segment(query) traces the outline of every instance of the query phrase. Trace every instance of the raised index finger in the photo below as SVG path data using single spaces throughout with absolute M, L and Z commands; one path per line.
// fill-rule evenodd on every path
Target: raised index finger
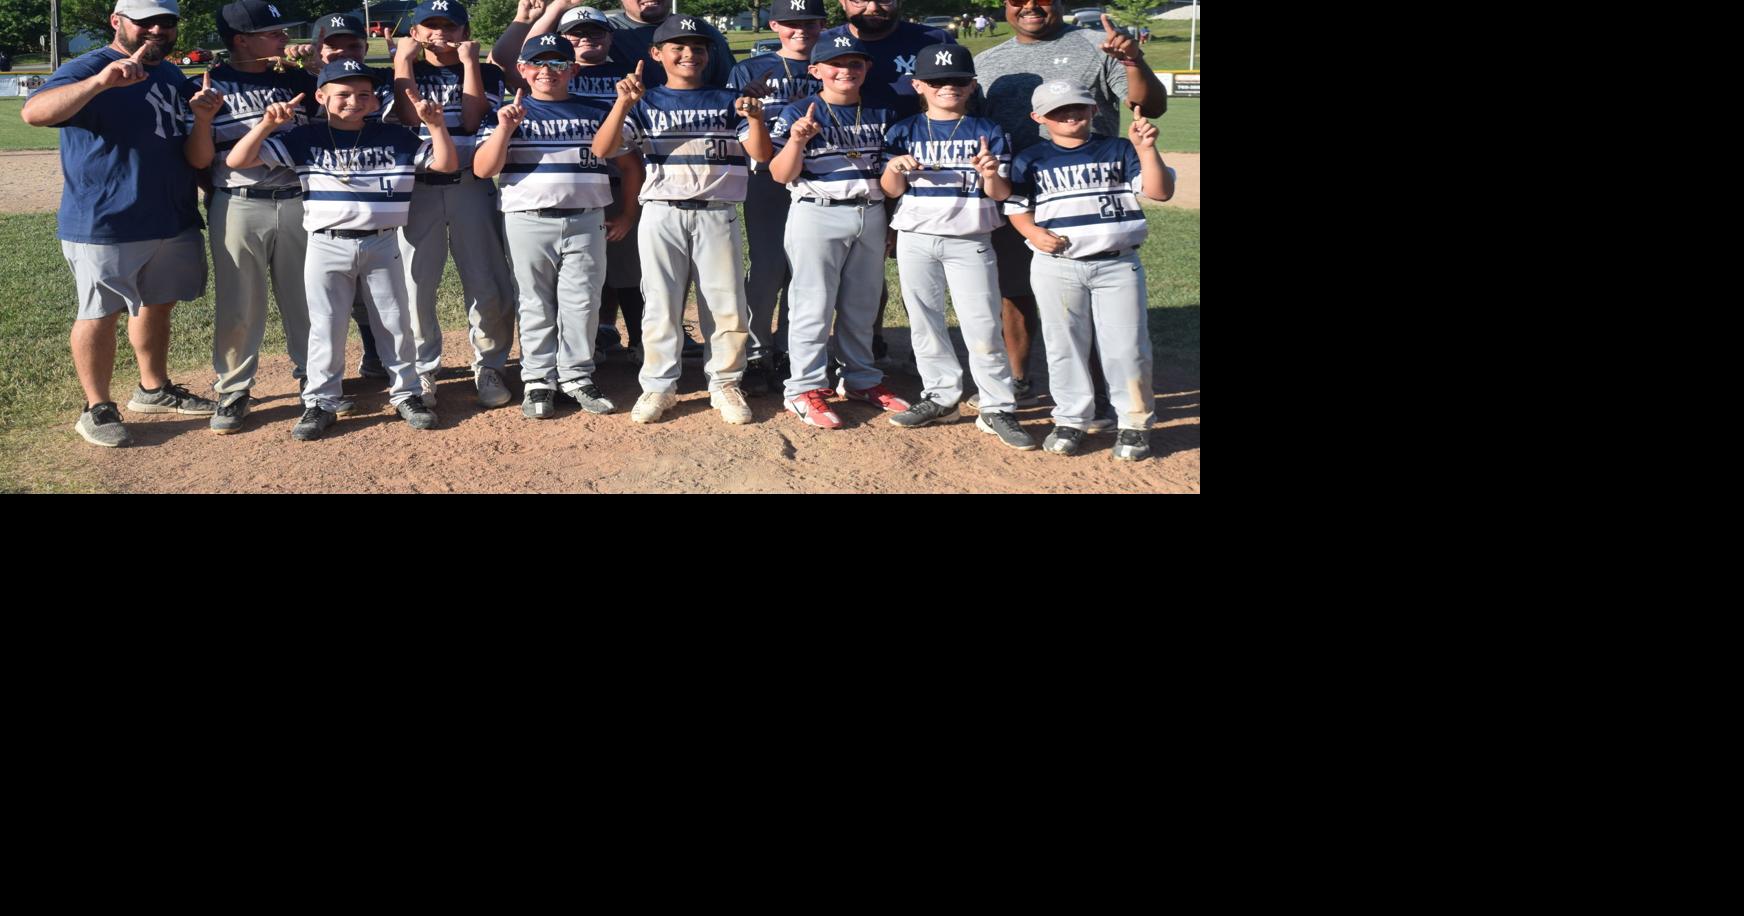
M 1111 38 L 1116 37 L 1117 33 L 1108 16 L 1105 12 L 1101 17 L 1102 24 L 1104 25 L 1107 35 Z
M 287 104 L 294 107 L 303 101 L 305 95 L 304 93 L 300 93 L 288 101 Z
M 980 136 L 980 152 L 982 155 L 986 155 L 990 153 L 988 141 L 985 136 Z
M 514 100 L 513 105 L 518 107 L 522 105 L 523 99 L 523 89 L 517 89 Z
M 811 103 L 808 107 L 808 110 L 806 115 L 807 119 L 815 120 L 815 103 Z
M 634 74 L 639 81 L 643 75 L 644 62 L 638 60 Z
M 209 91 L 211 87 L 210 84 L 210 70 L 206 70 L 203 74 L 202 85 L 202 91 Z

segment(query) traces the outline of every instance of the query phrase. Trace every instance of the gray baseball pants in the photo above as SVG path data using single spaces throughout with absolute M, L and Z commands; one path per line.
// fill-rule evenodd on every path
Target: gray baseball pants
M 751 356 L 758 357 L 786 351 L 790 273 L 784 243 L 785 229 L 792 197 L 786 186 L 775 183 L 764 166 L 750 174 L 746 201 L 744 206 L 745 228 L 750 254 L 750 269 L 745 278 L 746 295 L 750 312 Z M 780 325 L 771 330 L 778 316 Z
M 644 392 L 672 392 L 681 374 L 682 317 L 688 284 L 695 279 L 710 391 L 737 386 L 743 376 L 749 339 L 742 267 L 742 240 L 735 202 L 710 201 L 705 209 L 680 209 L 664 201 L 645 200 L 638 227 L 638 243 L 642 254 L 643 334 L 644 361 L 639 380 Z
M 522 382 L 529 384 L 553 384 L 566 389 L 591 382 L 595 368 L 594 349 L 606 250 L 603 210 L 595 209 L 568 217 L 541 217 L 532 212 L 510 212 L 503 214 L 520 321 Z
M 374 236 L 356 239 L 335 238 L 318 232 L 308 235 L 308 254 L 304 276 L 311 328 L 307 340 L 310 379 L 302 395 L 304 406 L 335 410 L 341 400 L 347 330 L 360 280 L 368 289 L 366 302 L 378 352 L 389 375 L 390 401 L 396 405 L 421 391 L 414 364 L 415 346 L 403 267 L 396 231 L 388 230 Z
M 1031 279 L 1047 351 L 1051 393 L 1057 405 L 1052 414 L 1056 425 L 1085 429 L 1094 415 L 1094 393 L 1089 369 L 1093 342 L 1099 351 L 1100 365 L 1108 382 L 1110 399 L 1121 429 L 1149 430 L 1154 420 L 1152 386 L 1152 352 L 1148 332 L 1146 280 L 1144 269 L 1135 251 L 1106 260 L 1082 260 L 1038 254 L 1031 261 Z
M 255 381 L 268 312 L 268 276 L 281 317 L 294 377 L 305 378 L 310 322 L 305 297 L 305 268 L 307 233 L 303 226 L 303 200 L 299 197 L 274 200 L 242 198 L 218 189 L 211 195 L 208 214 L 214 285 L 213 367 L 217 378 L 213 388 L 221 395 L 250 390 Z
M 417 346 L 416 370 L 420 373 L 441 369 L 443 338 L 437 315 L 437 293 L 450 252 L 461 281 L 475 356 L 471 365 L 475 371 L 482 366 L 503 370 L 512 347 L 514 329 L 513 284 L 505 256 L 494 182 L 479 180 L 466 168 L 457 184 L 437 185 L 417 182 L 410 208 L 408 224 L 400 231 L 401 254 L 405 264 Z
M 946 319 L 945 303 L 947 287 L 969 355 L 970 370 L 980 395 L 981 412 L 1008 412 L 1014 410 L 1011 371 L 1003 336 L 998 278 L 990 234 L 950 237 L 903 231 L 898 235 L 897 256 L 901 289 L 911 322 L 911 342 L 924 388 L 922 396 L 949 407 L 963 398 L 962 369 L 952 343 Z
M 784 385 L 784 396 L 790 400 L 812 390 L 826 387 L 832 323 L 839 355 L 846 367 L 842 376 L 850 389 L 866 389 L 881 383 L 884 374 L 874 365 L 871 344 L 882 289 L 886 216 L 882 200 L 863 206 L 826 206 L 795 200 L 790 208 L 784 245 L 792 271 L 787 340 L 792 373 Z

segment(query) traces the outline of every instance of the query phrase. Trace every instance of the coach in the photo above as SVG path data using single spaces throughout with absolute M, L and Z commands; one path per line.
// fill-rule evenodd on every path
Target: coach
M 118 0 L 109 20 L 116 33 L 111 44 L 65 63 L 25 105 L 21 114 L 26 124 L 61 128 L 61 165 L 65 180 L 56 233 L 75 280 L 79 302 L 70 347 L 87 405 L 74 429 L 94 446 L 117 447 L 131 442 L 110 392 L 115 356 L 115 327 L 123 308 L 129 313 L 128 336 L 138 361 L 141 383 L 127 407 L 130 412 L 211 415 L 216 404 L 172 384 L 166 373 L 171 311 L 176 301 L 196 299 L 204 290 L 207 274 L 195 194 L 195 173 L 183 156 L 192 118 L 188 100 L 196 90 L 165 57 L 176 48 L 179 8 L 175 0 Z
M 645 68 L 644 84 L 648 86 L 664 85 L 665 77 L 663 66 L 649 56 L 654 30 L 669 17 L 673 0 L 622 0 L 622 9 L 605 11 L 614 27 L 612 58 L 623 62 L 633 68 L 637 62 L 652 61 L 654 66 Z M 726 87 L 735 59 L 726 39 L 704 16 L 685 16 L 696 20 L 697 30 L 708 36 L 711 42 L 709 66 L 702 77 L 709 87 Z
M 954 36 L 947 31 L 902 21 L 900 17 L 901 0 L 839 0 L 847 20 L 846 24 L 823 31 L 818 40 L 819 45 L 827 44 L 837 36 L 850 35 L 860 41 L 871 58 L 871 64 L 862 88 L 862 97 L 867 105 L 892 108 L 895 113 L 892 123 L 919 114 L 919 101 L 911 82 L 920 49 L 937 44 L 956 44 Z
M 1088 88 L 1098 107 L 1091 130 L 1105 136 L 1120 138 L 1120 100 L 1150 118 L 1165 113 L 1167 94 L 1133 39 L 1117 31 L 1104 14 L 1100 28 L 1074 28 L 1063 24 L 1058 0 L 1005 0 L 1005 15 L 1015 37 L 976 56 L 975 65 L 984 101 L 980 113 L 997 123 L 1010 135 L 1014 155 L 1046 138 L 1045 128 L 1030 119 L 1032 93 L 1046 78 L 1071 80 Z M 1037 403 L 1026 374 L 1030 345 L 1038 320 L 1029 278 L 1031 253 L 1016 230 L 1005 224 L 992 234 L 998 260 L 1004 334 L 1013 369 L 1014 389 L 1020 407 Z

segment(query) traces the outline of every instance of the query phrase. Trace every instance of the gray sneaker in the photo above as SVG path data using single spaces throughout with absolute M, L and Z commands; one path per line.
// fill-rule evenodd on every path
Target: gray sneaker
M 480 405 L 486 408 L 496 408 L 508 404 L 512 399 L 512 395 L 505 384 L 498 370 L 490 367 L 480 367 L 475 374 L 475 384 Z
M 1144 430 L 1122 429 L 1117 433 L 1117 440 L 1113 450 L 1114 459 L 1125 461 L 1138 461 L 1149 457 L 1150 453 L 1149 432 Z
M 212 415 L 218 406 L 216 402 L 193 395 L 184 388 L 170 382 L 157 392 L 148 392 L 138 386 L 127 407 L 127 411 L 148 414 L 176 413 L 188 415 Z
M 979 414 L 976 425 L 979 430 L 997 436 L 1005 446 L 1024 451 L 1034 450 L 1038 447 L 1033 439 L 1021 426 L 1012 412 L 989 412 Z
M 1075 428 L 1063 426 L 1057 426 L 1044 440 L 1043 447 L 1046 451 L 1058 454 L 1069 455 L 1075 454 L 1082 444 L 1086 436 L 1085 432 Z
M 555 417 L 557 412 L 555 399 L 556 391 L 547 387 L 536 388 L 528 387 L 525 392 L 523 403 L 523 417 L 529 419 L 549 419 Z
M 893 425 L 904 428 L 916 428 L 936 422 L 950 423 L 956 421 L 958 414 L 955 405 L 949 407 L 941 405 L 929 396 L 910 405 L 908 409 L 893 416 L 888 421 Z
M 399 403 L 396 407 L 398 413 L 412 428 L 420 430 L 427 430 L 435 428 L 438 423 L 438 418 L 435 412 L 428 407 L 420 396 L 412 396 Z
M 592 383 L 588 383 L 564 388 L 564 393 L 574 400 L 581 409 L 592 414 L 609 414 L 616 410 L 616 404 L 605 397 L 602 390 Z
M 325 410 L 317 406 L 306 408 L 299 421 L 292 430 L 292 438 L 299 441 L 312 441 L 321 438 L 323 432 L 337 422 L 337 416 L 334 412 Z
M 220 404 L 210 421 L 209 426 L 214 433 L 222 435 L 238 432 L 243 428 L 244 421 L 250 411 L 253 400 L 246 391 L 224 395 Z
M 91 444 L 103 447 L 119 447 L 131 444 L 131 437 L 122 422 L 118 408 L 114 402 L 103 402 L 90 407 L 83 412 L 75 425 L 75 431 Z

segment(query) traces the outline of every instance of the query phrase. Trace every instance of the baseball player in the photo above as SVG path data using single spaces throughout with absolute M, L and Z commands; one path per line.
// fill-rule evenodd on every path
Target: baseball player
M 615 28 L 613 57 L 633 68 L 635 64 L 651 61 L 651 46 L 658 43 L 654 33 L 672 14 L 673 0 L 622 0 L 621 9 L 609 10 L 606 14 Z M 710 22 L 693 16 L 698 32 L 710 42 L 709 62 L 702 74 L 702 84 L 711 87 L 724 87 L 735 58 L 725 37 Z M 655 60 L 655 66 L 649 67 L 642 78 L 646 88 L 665 84 L 666 69 Z
M 443 342 L 436 309 L 436 297 L 447 258 L 451 252 L 467 304 L 474 379 L 480 405 L 489 408 L 506 405 L 512 397 L 501 377 L 513 344 L 512 284 L 504 252 L 494 183 L 477 179 L 470 170 L 476 132 L 502 101 L 503 73 L 495 64 L 480 63 L 478 44 L 470 40 L 469 14 L 460 0 L 426 0 L 413 11 L 411 36 L 401 38 L 394 60 L 395 103 L 384 117 L 414 122 L 396 111 L 411 112 L 415 97 L 429 98 L 442 106 L 460 158 L 460 170 L 449 175 L 435 171 L 418 173 L 409 220 L 401 231 L 401 251 L 414 308 L 414 329 L 418 344 L 417 364 L 424 401 L 436 404 L 436 378 L 441 367 Z M 420 125 L 421 136 L 429 137 L 427 129 Z
M 728 424 L 749 423 L 753 417 L 739 385 L 744 372 L 748 337 L 737 204 L 746 198 L 747 156 L 766 162 L 772 154 L 760 100 L 704 85 L 712 43 L 696 17 L 668 16 L 655 32 L 651 53 L 666 72 L 666 85 L 646 89 L 641 82 L 642 65 L 617 85 L 618 99 L 592 144 L 595 156 L 610 156 L 625 136 L 648 160 L 648 177 L 639 194 L 645 209 L 638 229 L 646 300 L 643 317 L 644 360 L 640 380 L 643 391 L 630 415 L 634 422 L 654 423 L 675 403 L 681 356 L 679 341 L 685 294 L 693 277 L 696 282 L 702 331 L 709 350 L 706 366 L 712 405 Z
M 791 197 L 786 188 L 771 179 L 766 164 L 751 171 L 744 211 L 750 263 L 745 279 L 750 315 L 751 350 L 742 387 L 748 395 L 758 395 L 779 387 L 788 372 L 787 348 L 788 268 L 783 242 Z M 766 118 L 771 127 L 776 116 L 794 100 L 817 93 L 822 84 L 809 73 L 810 52 L 826 19 L 822 0 L 776 0 L 770 25 L 783 44 L 775 53 L 753 56 L 733 66 L 727 87 L 749 94 L 761 94 Z
M 435 428 L 437 415 L 423 402 L 414 363 L 415 349 L 395 229 L 409 219 L 409 197 L 416 169 L 454 170 L 459 159 L 440 105 L 420 98 L 413 107 L 431 135 L 426 141 L 401 126 L 365 121 L 365 113 L 378 109 L 381 74 L 353 60 L 342 60 L 322 68 L 315 99 L 327 112 L 326 123 L 301 125 L 274 137 L 279 128 L 292 120 L 297 99 L 268 106 L 255 126 L 227 153 L 227 165 L 239 169 L 264 164 L 294 170 L 309 196 L 303 215 L 309 234 L 309 257 L 303 268 L 312 325 L 308 342 L 310 382 L 303 394 L 304 412 L 292 431 L 294 440 L 317 440 L 351 404 L 341 396 L 346 327 L 359 277 L 368 285 L 372 321 L 392 380 L 390 398 L 400 416 L 416 430 Z
M 788 342 L 793 366 L 783 388 L 788 408 L 810 425 L 828 429 L 840 428 L 842 422 L 826 401 L 832 393 L 873 404 L 887 411 L 902 412 L 911 406 L 882 385 L 883 374 L 873 363 L 871 340 L 883 273 L 886 223 L 883 193 L 879 185 L 885 132 L 894 119 L 891 110 L 862 104 L 859 90 L 872 61 L 856 38 L 841 34 L 812 48 L 810 73 L 823 84 L 819 92 L 792 102 L 780 115 L 771 134 L 776 154 L 770 165 L 771 178 L 788 186 L 793 200 L 786 227 L 785 246 L 792 272 Z M 833 321 L 839 350 L 846 367 L 838 391 L 826 388 L 827 348 Z
M 589 148 L 608 110 L 590 101 L 571 97 L 567 89 L 577 67 L 575 48 L 562 36 L 554 32 L 532 36 L 520 53 L 517 78 L 531 87 L 531 98 L 518 88 L 514 103 L 499 109 L 497 126 L 487 129 L 475 155 L 473 171 L 481 180 L 503 174 L 500 192 L 519 308 L 524 391 L 523 416 L 532 420 L 555 417 L 555 393 L 560 388 L 589 413 L 607 414 L 616 407 L 593 382 L 594 340 L 608 233 L 625 236 L 636 216 L 635 196 L 643 180 L 640 158 L 621 146 L 614 158 L 631 202 L 629 210 L 607 220 L 604 209 L 612 202 L 612 186 L 606 163 Z
M 212 166 L 213 193 L 208 204 L 209 242 L 215 279 L 214 300 L 213 365 L 220 404 L 209 422 L 213 433 L 226 434 L 240 432 L 249 411 L 268 310 L 269 274 L 296 379 L 306 381 L 306 348 L 309 326 L 302 276 L 308 238 L 303 227 L 303 194 L 292 169 L 262 166 L 240 171 L 227 166 L 224 154 L 258 122 L 268 105 L 313 96 L 314 79 L 302 69 L 282 70 L 288 27 L 300 24 L 276 4 L 265 0 L 238 0 L 219 9 L 218 30 L 231 54 L 229 62 L 210 69 L 194 86 L 222 94 L 222 109 L 211 115 L 196 109 L 196 128 L 185 149 L 188 162 L 196 169 Z M 308 122 L 311 104 L 281 129 Z
M 925 103 L 925 111 L 892 127 L 885 140 L 889 160 L 880 182 L 885 194 L 897 200 L 891 226 L 899 232 L 897 255 L 903 295 L 912 323 L 914 350 L 924 387 L 921 399 L 890 422 L 906 429 L 954 419 L 963 394 L 962 373 L 946 323 L 945 294 L 948 286 L 968 349 L 977 388 L 982 392 L 976 427 L 1018 450 L 1034 450 L 1037 444 L 1020 426 L 1013 411 L 1010 369 L 1002 337 L 996 266 L 992 258 L 991 231 L 1002 223 L 997 202 L 1009 197 L 1009 141 L 993 122 L 965 115 L 975 87 L 974 63 L 965 47 L 940 44 L 923 49 L 914 74 L 914 87 Z
M 28 100 L 20 113 L 26 124 L 60 130 L 60 163 L 65 179 L 56 232 L 76 286 L 78 305 L 70 336 L 71 355 L 87 403 L 73 429 L 92 446 L 120 447 L 131 441 L 110 393 L 120 313 L 128 312 L 127 335 L 137 357 L 141 383 L 128 405 L 129 412 L 209 415 L 216 405 L 172 383 L 165 372 L 174 303 L 201 296 L 206 278 L 193 171 L 184 157 L 191 88 L 178 69 L 163 59 L 174 50 L 180 14 L 175 0 L 118 0 L 109 21 L 115 31 L 112 43 L 62 64 Z
M 1156 129 L 1144 118 L 1134 120 L 1128 142 L 1091 133 L 1097 102 L 1084 86 L 1063 79 L 1043 83 L 1032 94 L 1032 118 L 1048 130 L 1051 139 L 1019 153 L 1011 168 L 1012 194 L 1006 204 L 1006 216 L 1036 254 L 1031 263 L 1031 283 L 1037 295 L 1053 395 L 1055 428 L 1042 445 L 1049 452 L 1070 455 L 1080 448 L 1095 409 L 1089 365 L 1091 343 L 1096 345 L 1120 426 L 1113 457 L 1134 462 L 1149 456 L 1149 430 L 1154 419 L 1151 394 L 1152 362 L 1147 323 L 1145 273 L 1137 254 L 1149 231 L 1136 194 L 1167 201 L 1174 192 L 1174 179 L 1155 148 Z

